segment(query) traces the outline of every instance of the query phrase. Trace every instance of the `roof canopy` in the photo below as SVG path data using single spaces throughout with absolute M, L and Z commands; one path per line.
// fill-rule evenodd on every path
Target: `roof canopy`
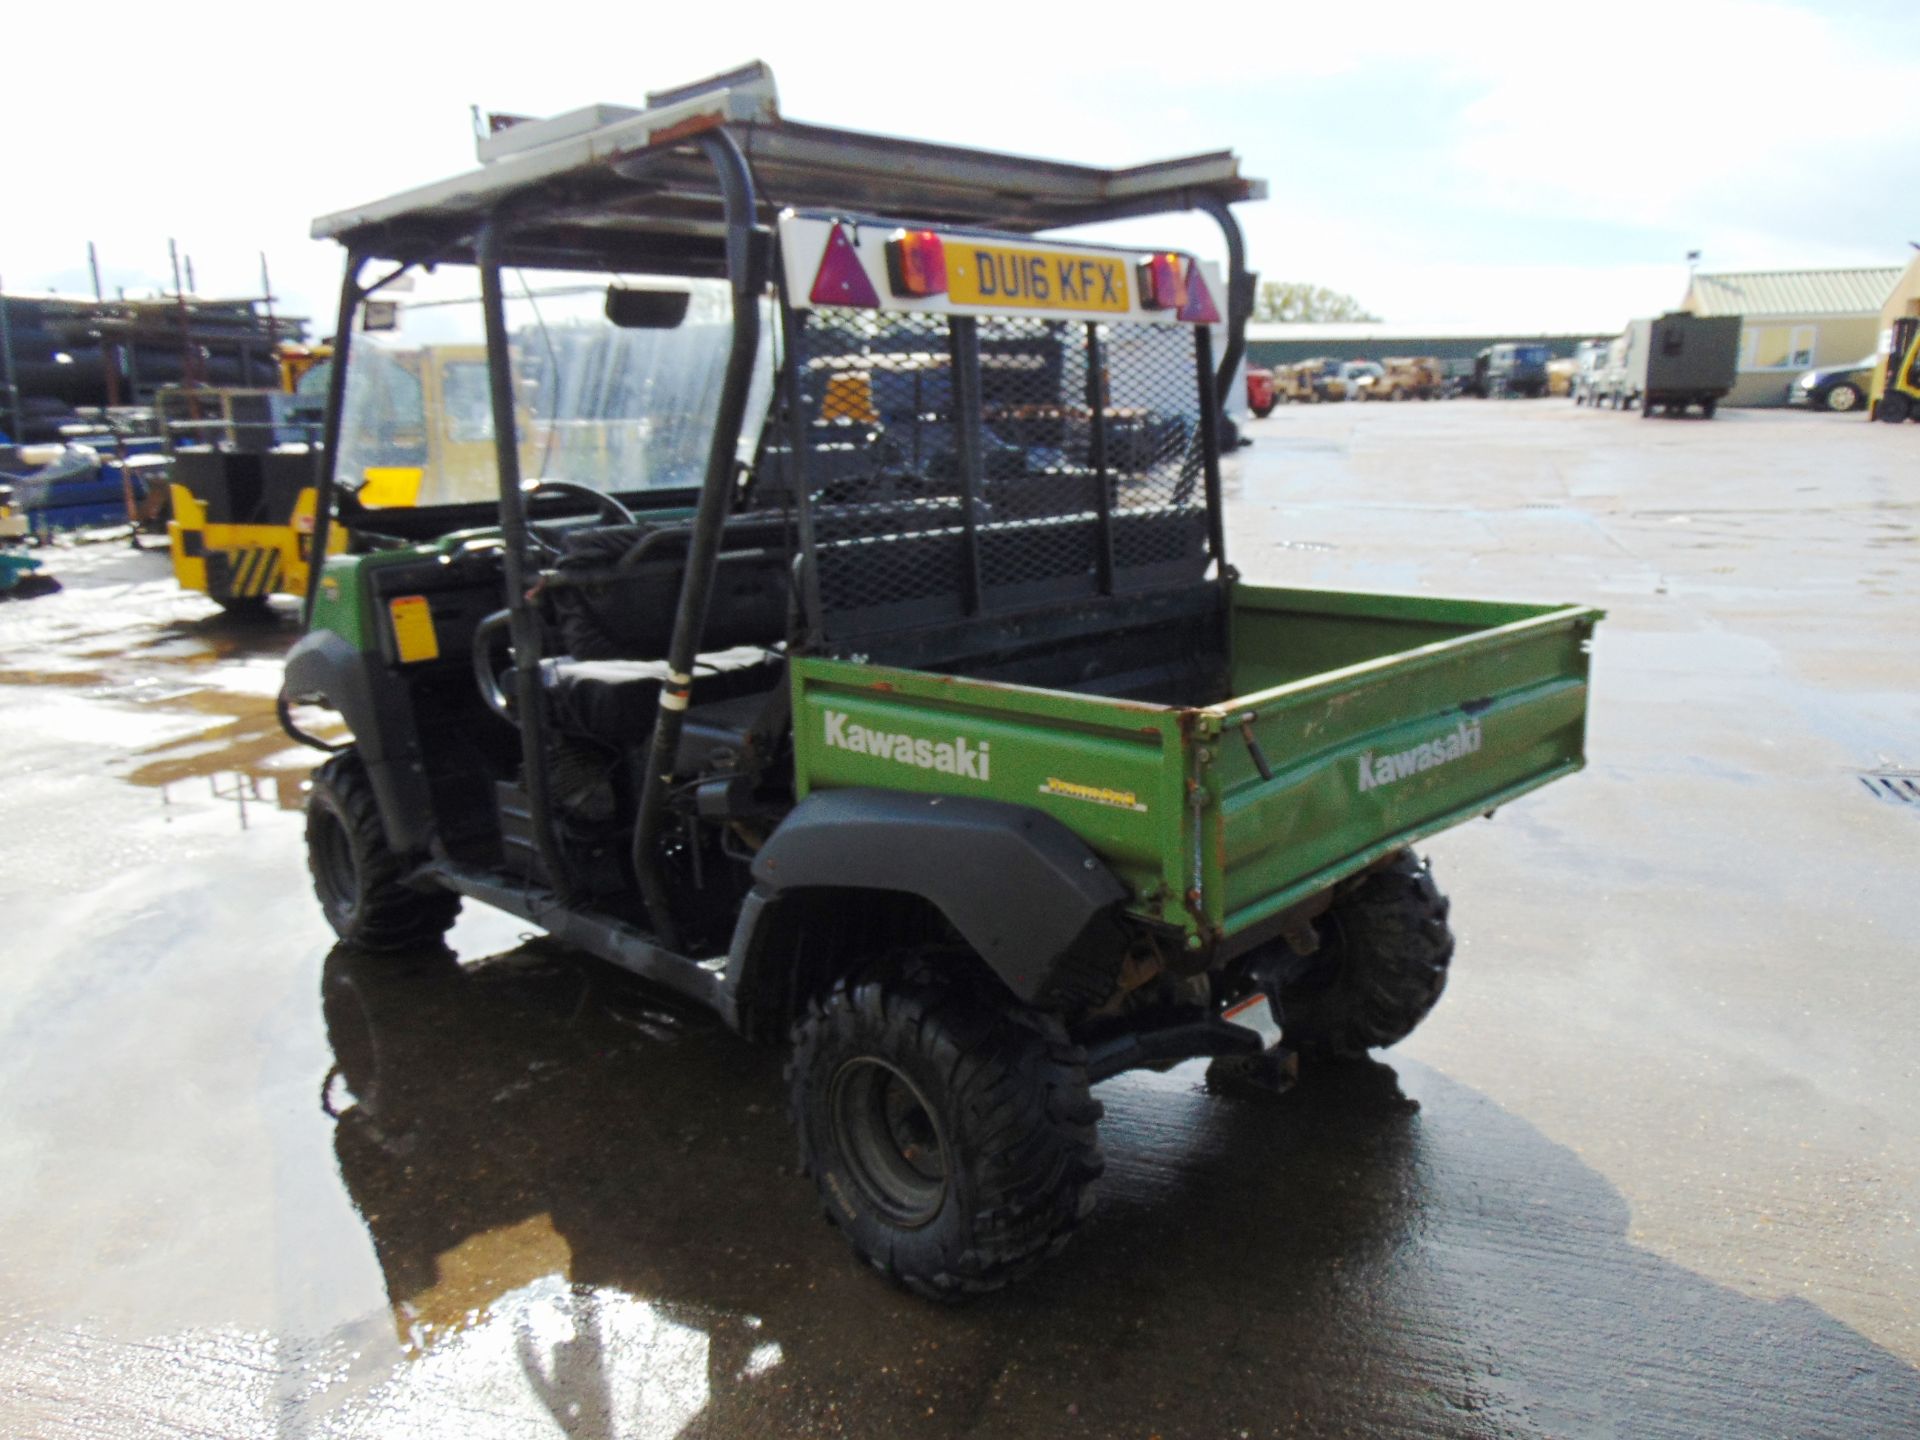
M 735 137 L 752 169 L 766 220 L 785 207 L 823 209 L 1026 233 L 1125 217 L 1190 209 L 1201 203 L 1265 198 L 1265 183 L 1240 176 L 1237 156 L 1221 151 L 1120 169 L 1105 169 L 803 124 L 780 117 L 771 71 L 760 63 L 649 98 L 644 111 L 602 106 L 504 128 L 479 142 L 484 164 L 464 175 L 316 219 L 312 233 L 369 254 L 400 258 L 471 259 L 471 236 L 481 218 L 505 205 L 516 216 L 510 248 L 523 263 L 604 263 L 611 249 L 629 268 L 703 274 L 723 272 L 721 195 L 713 168 L 694 141 L 702 132 L 723 127 Z

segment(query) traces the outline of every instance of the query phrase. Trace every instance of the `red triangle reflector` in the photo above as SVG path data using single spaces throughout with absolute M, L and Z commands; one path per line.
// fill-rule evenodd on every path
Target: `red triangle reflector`
M 1220 323 L 1220 314 L 1211 296 L 1198 262 L 1190 262 L 1187 274 L 1187 299 L 1176 314 L 1179 320 L 1207 324 Z
M 832 228 L 823 257 L 810 293 L 812 304 L 878 309 L 880 302 L 875 287 L 867 274 L 856 250 L 839 223 Z

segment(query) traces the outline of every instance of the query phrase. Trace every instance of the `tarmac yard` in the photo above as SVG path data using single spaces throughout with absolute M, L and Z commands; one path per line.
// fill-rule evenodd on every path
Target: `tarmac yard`
M 1920 1432 L 1920 941 L 1920 682 L 1920 435 L 1847 417 L 1733 410 L 1708 423 L 1591 412 L 1553 401 L 1282 407 L 1229 463 L 1230 555 L 1249 578 L 1286 584 L 1592 603 L 1611 612 L 1597 635 L 1588 772 L 1427 845 L 1462 940 L 1448 996 L 1426 1026 L 1375 1066 L 1310 1072 L 1289 1096 L 1259 1104 L 1209 1095 L 1200 1063 L 1107 1084 L 1101 1207 L 1066 1252 L 1025 1286 L 959 1309 L 909 1299 L 858 1267 L 794 1169 L 778 1055 L 471 905 L 450 938 L 459 959 L 379 960 L 335 950 L 308 888 L 298 806 L 312 753 L 288 748 L 271 710 L 291 626 L 239 628 L 173 585 L 164 551 L 97 545 L 51 555 L 64 592 L 0 608 L 0 1434 L 31 1436 L 1007 1436 L 1912 1436 Z

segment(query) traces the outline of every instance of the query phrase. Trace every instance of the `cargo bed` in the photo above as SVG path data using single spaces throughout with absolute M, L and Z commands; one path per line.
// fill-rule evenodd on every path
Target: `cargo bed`
M 1032 806 L 1058 819 L 1088 843 L 1129 887 L 1133 913 L 1183 930 L 1187 947 L 1238 949 L 1289 908 L 1398 848 L 1504 803 L 1583 765 L 1590 635 L 1602 612 L 1586 608 L 1234 585 L 1225 618 L 1223 679 L 1179 704 L 816 657 L 792 662 L 798 791 L 855 786 L 994 798 Z

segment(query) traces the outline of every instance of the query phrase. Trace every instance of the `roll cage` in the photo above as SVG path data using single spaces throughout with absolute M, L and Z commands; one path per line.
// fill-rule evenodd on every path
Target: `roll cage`
M 921 645 L 961 624 L 1006 624 L 1009 607 L 1109 599 L 1135 589 L 1197 583 L 1209 563 L 1225 581 L 1215 425 L 1243 351 L 1253 285 L 1231 203 L 1265 195 L 1225 151 L 1114 171 L 799 124 L 780 117 L 771 74 L 760 64 L 652 97 L 644 111 L 596 110 L 512 127 L 483 140 L 478 171 L 317 220 L 314 237 L 337 239 L 347 250 L 320 464 L 314 553 L 325 554 L 332 523 L 367 521 L 334 477 L 355 319 L 362 302 L 399 268 L 466 263 L 479 271 L 498 477 L 498 514 L 527 795 L 537 845 L 545 852 L 550 816 L 540 695 L 540 636 L 501 272 L 516 266 L 725 279 L 732 294 L 732 338 L 700 490 L 648 497 L 657 505 L 685 504 L 686 562 L 639 805 L 632 853 L 643 899 L 666 945 L 677 948 L 655 850 L 729 513 L 738 495 L 737 446 L 761 340 L 762 296 L 775 289 L 784 345 L 778 399 L 792 421 L 781 439 L 794 492 L 804 457 L 822 448 L 804 432 L 802 388 L 831 372 L 836 345 L 904 357 L 914 343 L 945 350 L 951 359 L 951 456 L 912 473 L 951 472 L 934 492 L 800 505 L 808 644 L 855 652 L 910 614 Z M 1179 330 L 1189 352 L 1154 360 L 1192 414 L 1177 446 L 1142 421 L 1123 433 L 1105 385 L 1108 326 L 1040 317 L 987 335 L 971 317 L 870 327 L 802 312 L 781 276 L 781 215 L 799 211 L 1019 235 L 1180 210 L 1201 210 L 1220 225 L 1227 251 L 1221 354 L 1204 324 Z M 1025 512 L 986 496 L 995 457 L 982 454 L 985 408 L 993 403 L 1041 449 L 1078 458 L 1047 467 L 1041 488 L 1092 475 L 1098 495 Z M 829 555 L 900 577 L 929 565 L 958 608 L 928 611 L 925 587 L 860 585 Z M 1053 379 L 1052 403 L 1012 390 L 995 401 L 982 392 L 983 354 L 1011 373 L 1037 365 Z M 1067 373 L 1083 388 L 1083 404 L 1058 404 Z M 406 519 L 383 510 L 375 527 L 405 533 Z M 305 603 L 311 621 L 322 568 L 314 566 Z M 812 414 L 833 398 L 811 394 Z

